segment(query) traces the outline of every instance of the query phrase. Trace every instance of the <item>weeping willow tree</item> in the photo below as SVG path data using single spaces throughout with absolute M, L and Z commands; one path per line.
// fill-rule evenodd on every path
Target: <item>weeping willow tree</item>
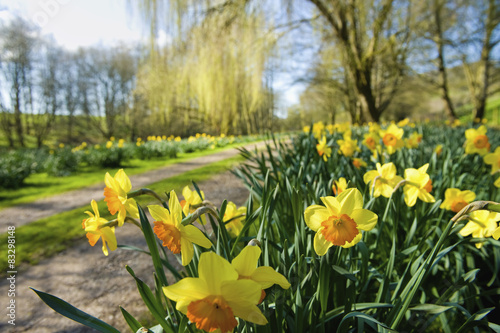
M 272 116 L 272 100 L 270 96 L 269 79 L 266 75 L 269 61 L 277 40 L 263 13 L 259 8 L 247 6 L 245 1 L 224 2 L 206 1 L 204 6 L 192 4 L 187 1 L 176 1 L 164 2 L 152 0 L 144 0 L 139 8 L 150 25 L 153 33 L 161 30 L 168 31 L 172 39 L 162 47 L 152 38 L 150 58 L 140 70 L 138 81 L 138 88 L 149 101 L 153 120 L 167 128 L 176 129 L 181 120 L 185 129 L 196 124 L 206 131 L 212 130 L 218 133 L 254 133 L 261 129 L 257 126 L 262 118 Z

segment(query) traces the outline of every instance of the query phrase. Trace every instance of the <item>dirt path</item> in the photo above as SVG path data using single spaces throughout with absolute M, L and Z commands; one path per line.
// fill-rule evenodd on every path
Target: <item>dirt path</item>
M 96 184 L 86 188 L 75 190 L 35 201 L 31 203 L 19 205 L 1 210 L 1 217 L 0 226 L 13 226 L 17 227 L 52 215 L 84 206 L 89 204 L 91 198 L 97 201 L 104 199 L 103 193 L 104 182 Z M 197 168 L 235 156 L 240 152 L 234 148 L 171 165 L 162 168 L 131 176 L 130 177 L 134 189 L 138 189 L 150 184 Z M 264 146 L 264 142 L 247 144 L 245 147 L 250 150 L 258 149 Z
M 0 332 L 34 332 L 38 333 L 69 332 L 94 332 L 94 331 L 56 313 L 45 305 L 29 287 L 50 293 L 67 301 L 82 310 L 116 327 L 123 332 L 131 332 L 122 316 L 118 306 L 121 306 L 139 320 L 147 320 L 147 310 L 138 292 L 134 281 L 124 268 L 126 264 L 135 270 L 136 275 L 151 286 L 153 286 L 153 268 L 150 258 L 145 254 L 118 249 L 105 258 L 101 250 L 101 241 L 94 247 L 90 246 L 83 236 L 80 241 L 75 243 L 75 246 L 24 270 L 20 271 L 16 278 L 16 326 L 7 324 L 8 281 L 4 280 L 0 281 L 2 317 L 0 324 Z M 207 199 L 219 206 L 225 198 L 242 206 L 248 197 L 248 191 L 239 179 L 228 171 L 199 184 L 200 189 L 204 191 Z M 146 243 L 138 229 L 130 224 L 116 230 L 118 244 L 125 244 L 147 249 Z M 173 168 L 182 172 L 187 170 L 187 163 L 192 164 L 196 162 L 190 161 Z M 95 194 L 85 194 L 85 202 Z M 134 187 L 140 182 L 137 178 L 132 180 Z M 152 183 L 153 179 L 147 179 L 142 175 L 145 181 Z M 164 178 L 166 174 L 156 171 Z M 177 262 L 173 256 L 171 262 Z M 230 155 L 228 150 L 225 155 Z

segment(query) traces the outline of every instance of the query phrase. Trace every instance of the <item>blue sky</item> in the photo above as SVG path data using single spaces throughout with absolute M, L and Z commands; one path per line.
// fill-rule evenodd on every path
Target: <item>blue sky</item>
M 141 22 L 138 13 L 132 14 L 131 9 L 126 0 L 0 0 L 0 22 L 5 23 L 14 17 L 19 16 L 31 22 L 40 28 L 42 35 L 52 35 L 58 45 L 70 50 L 75 50 L 79 47 L 101 45 L 112 45 L 121 42 L 131 42 L 148 41 L 148 30 Z M 297 103 L 300 92 L 303 88 L 296 85 L 292 85 L 286 77 L 275 77 L 275 89 L 283 93 L 283 107 Z M 158 37 L 161 42 L 166 41 L 169 37 L 161 30 Z

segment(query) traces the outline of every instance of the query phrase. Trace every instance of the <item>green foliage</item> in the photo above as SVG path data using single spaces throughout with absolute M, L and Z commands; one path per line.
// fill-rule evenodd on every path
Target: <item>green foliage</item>
M 44 165 L 44 169 L 49 175 L 57 177 L 68 176 L 74 173 L 78 170 L 80 164 L 83 157 L 81 153 L 75 153 L 69 148 L 63 148 L 51 152 L 46 158 Z
M 15 152 L 9 152 L 0 156 L 0 188 L 11 189 L 16 189 L 20 187 L 28 176 L 39 168 L 38 161 L 39 159 L 34 151 L 17 151 Z
M 181 148 L 173 142 L 169 141 L 148 141 L 143 144 L 140 144 L 136 149 L 136 156 L 140 159 L 148 159 L 164 157 L 169 158 L 176 158 L 177 154 Z
M 117 147 L 119 146 L 113 144 L 110 148 L 99 146 L 95 146 L 89 149 L 88 152 L 84 156 L 84 161 L 89 165 L 94 165 L 98 166 L 102 168 L 116 168 L 121 167 L 124 163 L 132 158 L 134 154 L 134 146 L 127 144 L 122 147 Z

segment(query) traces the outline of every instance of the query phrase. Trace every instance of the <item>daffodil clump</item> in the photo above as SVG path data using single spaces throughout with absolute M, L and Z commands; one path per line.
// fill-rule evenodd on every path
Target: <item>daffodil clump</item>
M 497 317 L 493 309 L 498 306 L 495 296 L 500 288 L 497 260 L 500 256 L 500 162 L 500 132 L 481 124 L 448 126 L 404 120 L 398 122 L 362 125 L 314 123 L 286 144 L 275 142 L 261 152 L 242 151 L 245 161 L 233 171 L 247 186 L 250 195 L 244 204 L 227 197 L 217 208 L 211 201 L 211 193 L 197 185 L 180 187 L 181 191 L 166 189 L 161 195 L 147 189 L 132 189 L 132 183 L 123 170 L 105 176 L 105 202 L 111 217 L 99 213 L 98 205 L 94 200 L 83 222 L 84 233 L 92 246 L 101 241 L 104 254 L 111 257 L 128 247 L 120 245 L 119 228 L 131 226 L 144 234 L 147 248 L 138 249 L 146 259 L 153 261 L 154 285 L 148 286 L 139 275 L 128 268 L 153 319 L 143 323 L 135 309 L 120 309 L 131 331 L 199 332 L 363 332 L 380 331 L 395 332 L 432 331 L 457 332 L 495 330 Z M 86 324 L 91 317 L 75 310 L 51 299 L 47 302 L 58 311 Z M 175 138 L 154 137 L 147 142 L 175 142 Z M 115 332 L 95 317 L 90 324 Z M 190 144 L 205 138 L 201 134 L 185 141 Z M 140 195 L 156 201 L 137 200 Z

